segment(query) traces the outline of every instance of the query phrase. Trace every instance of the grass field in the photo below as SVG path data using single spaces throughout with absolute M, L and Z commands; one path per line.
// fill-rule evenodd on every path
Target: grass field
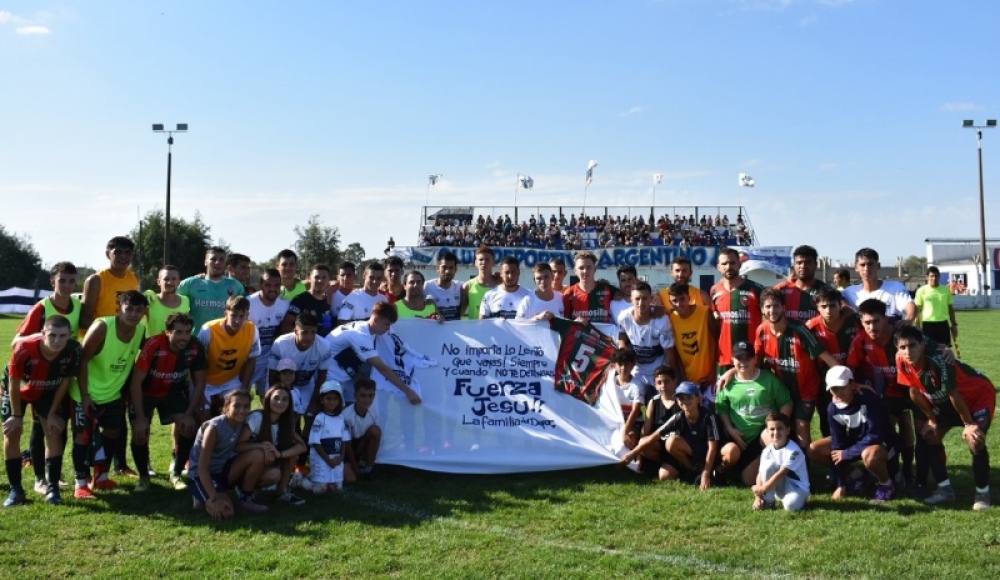
M 561 472 L 492 476 L 466 476 L 430 473 L 388 466 L 379 467 L 379 479 L 349 489 L 341 497 L 307 495 L 308 505 L 296 508 L 276 504 L 266 516 L 243 516 L 219 524 L 192 510 L 189 494 L 168 488 L 165 476 L 155 477 L 152 491 L 133 495 L 134 480 L 88 504 L 69 499 L 61 506 L 48 506 L 29 490 L 29 506 L 0 511 L 0 571 L 7 577 L 101 576 L 238 577 L 595 577 L 898 577 L 1000 577 L 1000 506 L 984 513 L 973 513 L 970 457 L 956 429 L 947 437 L 950 471 L 960 499 L 951 506 L 933 509 L 906 498 L 877 507 L 856 499 L 835 503 L 820 489 L 804 513 L 751 512 L 749 490 L 728 487 L 702 492 L 682 484 L 659 484 L 614 467 Z M 962 358 L 995 379 L 1000 377 L 1000 363 L 994 331 L 1000 324 L 1000 312 L 960 312 Z M 153 464 L 162 471 L 170 458 L 165 429 L 153 433 Z M 9 342 L 19 320 L 0 317 L 0 356 L 9 357 Z M 1000 470 L 993 468 L 994 502 L 1000 504 Z M 1000 446 L 999 428 L 989 433 L 989 446 L 995 453 Z M 66 478 L 71 477 L 71 462 L 66 458 Z

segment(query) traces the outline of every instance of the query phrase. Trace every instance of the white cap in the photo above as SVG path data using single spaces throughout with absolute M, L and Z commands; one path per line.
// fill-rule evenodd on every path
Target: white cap
M 343 389 L 339 381 L 333 380 L 327 380 L 321 387 L 319 394 L 322 395 L 329 392 L 336 392 L 343 397 Z
M 840 365 L 829 368 L 825 378 L 827 391 L 832 387 L 839 387 L 848 386 L 854 378 L 852 372 L 848 367 Z
M 289 358 L 283 358 L 278 362 L 276 370 L 279 372 L 287 370 L 297 371 L 297 364 L 293 359 Z

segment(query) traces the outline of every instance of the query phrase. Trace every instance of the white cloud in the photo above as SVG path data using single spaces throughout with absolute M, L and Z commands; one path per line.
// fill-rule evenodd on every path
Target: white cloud
M 982 106 L 974 103 L 966 102 L 949 102 L 942 105 L 942 110 L 950 112 L 978 111 L 983 109 Z
M 0 24 L 5 24 L 16 21 L 17 17 L 8 11 L 0 11 Z
M 51 30 L 47 27 L 38 25 L 32 25 L 30 26 L 26 26 L 20 27 L 16 29 L 16 33 L 20 35 L 30 36 L 31 35 L 45 35 L 50 34 Z
M 633 115 L 640 113 L 644 110 L 643 107 L 637 105 L 632 107 L 624 112 L 619 113 L 620 116 L 625 117 Z

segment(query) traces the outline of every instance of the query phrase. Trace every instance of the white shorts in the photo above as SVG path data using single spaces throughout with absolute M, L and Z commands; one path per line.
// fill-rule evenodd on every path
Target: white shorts
M 343 462 L 335 467 L 330 467 L 322 457 L 313 450 L 310 450 L 310 473 L 309 478 L 313 483 L 332 484 L 342 485 L 344 478 L 344 466 Z
M 224 394 L 232 390 L 242 388 L 242 382 L 238 376 L 220 385 L 214 385 L 206 384 L 205 391 L 205 398 L 210 401 L 213 396 Z
M 312 386 L 307 387 L 293 387 L 291 390 L 292 400 L 294 412 L 299 415 L 307 415 L 308 408 L 312 400 L 313 390 Z
M 269 381 L 269 371 L 266 365 L 258 364 L 255 368 L 254 374 L 251 381 L 251 388 L 255 390 L 258 395 L 262 397 L 266 392 L 270 386 Z

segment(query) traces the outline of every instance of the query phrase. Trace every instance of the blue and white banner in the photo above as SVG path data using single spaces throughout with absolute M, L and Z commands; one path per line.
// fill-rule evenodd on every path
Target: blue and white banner
M 562 345 L 560 335 L 545 322 L 519 322 L 502 320 L 438 322 L 425 320 L 401 320 L 391 329 L 409 348 L 409 354 L 389 337 L 378 340 L 380 358 L 403 374 L 424 401 L 412 406 L 400 391 L 381 380 L 375 403 L 383 433 L 378 462 L 451 473 L 503 473 L 581 468 L 615 463 L 622 449 L 623 416 L 611 390 L 601 389 L 593 403 L 557 388 L 558 364 Z M 603 374 L 608 358 L 587 344 L 567 341 L 561 356 L 576 371 Z
M 674 246 L 651 246 L 647 247 L 621 247 L 588 249 L 597 256 L 599 269 L 616 269 L 621 266 L 628 265 L 639 267 L 668 266 L 676 256 L 682 256 L 690 259 L 695 267 L 714 267 L 717 261 L 718 248 L 701 246 L 685 248 Z M 441 254 L 450 252 L 456 255 L 459 265 L 474 265 L 477 248 L 467 247 L 411 247 L 394 249 L 394 254 L 417 265 L 433 265 Z M 562 258 L 567 264 L 572 265 L 576 250 L 567 250 L 503 247 L 493 247 L 497 263 L 507 256 L 513 256 L 519 260 L 522 267 L 533 268 L 536 264 L 547 262 L 555 258 Z

